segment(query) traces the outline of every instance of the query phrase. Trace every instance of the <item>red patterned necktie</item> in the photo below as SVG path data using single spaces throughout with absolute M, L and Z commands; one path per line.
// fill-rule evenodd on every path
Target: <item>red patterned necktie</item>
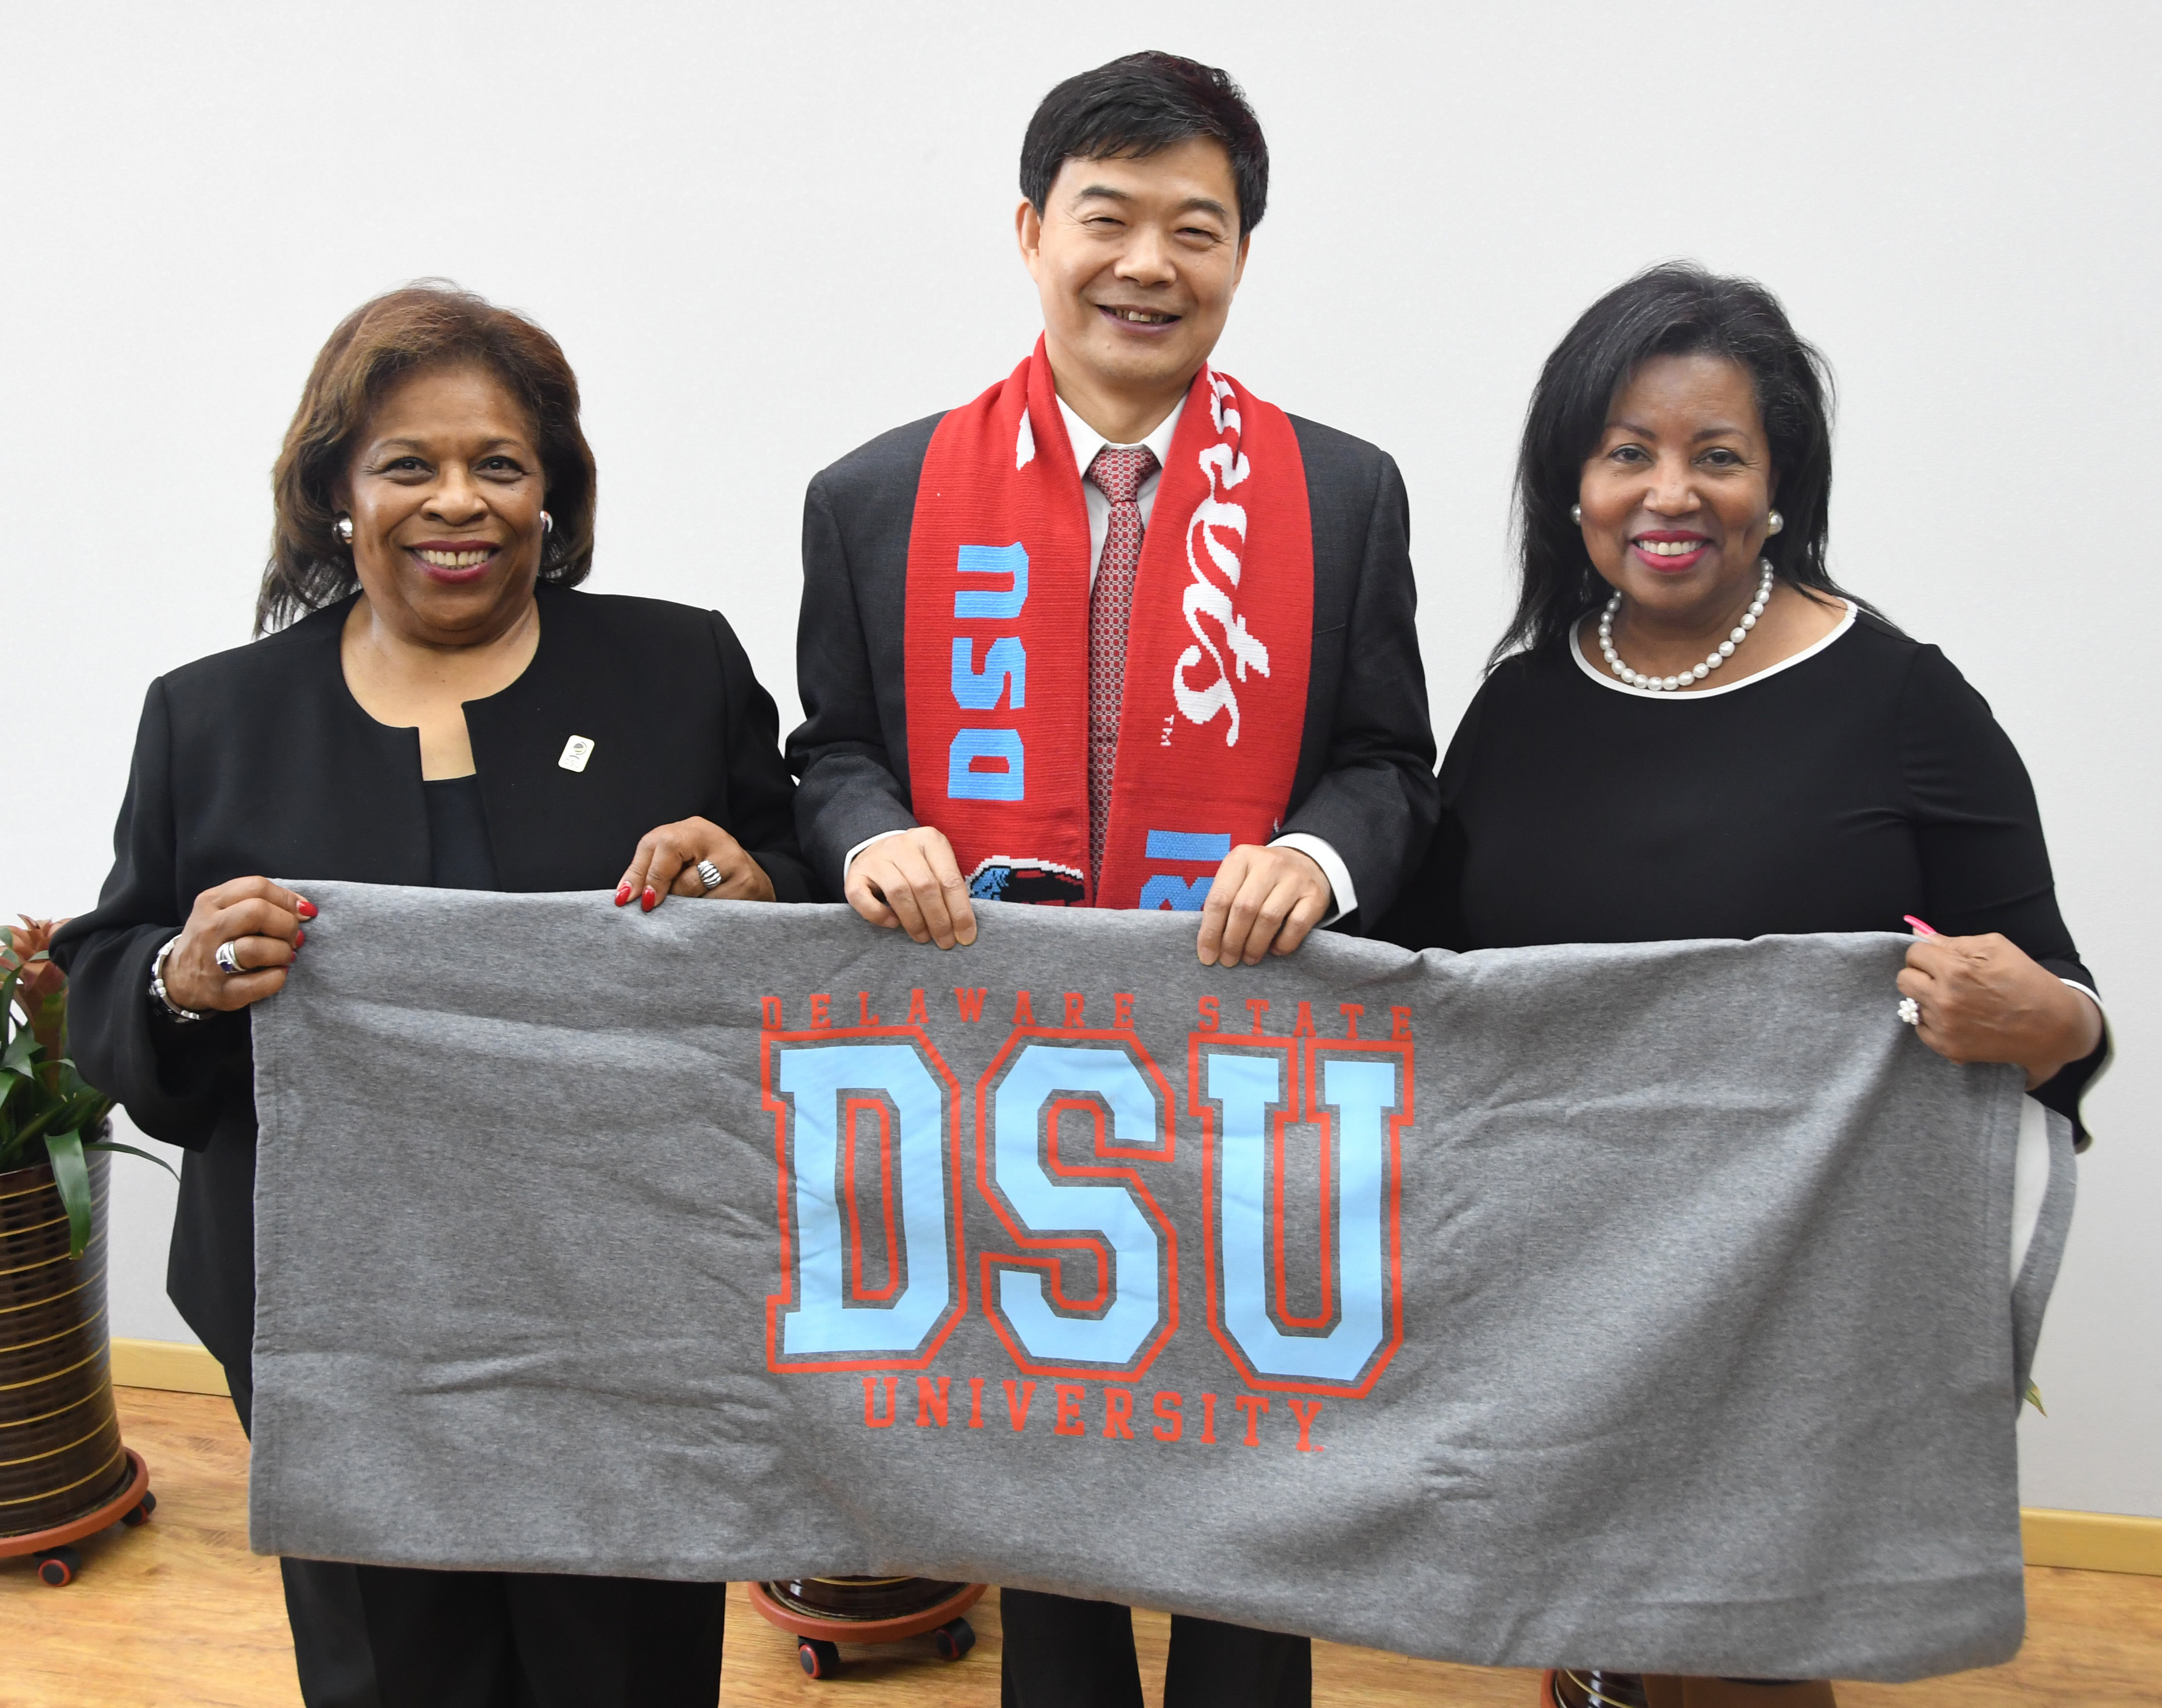
M 1089 610 L 1089 776 L 1092 900 L 1100 876 L 1116 758 L 1130 614 L 1145 528 L 1137 499 L 1140 485 L 1160 467 L 1155 453 L 1146 447 L 1123 448 L 1105 445 L 1093 459 L 1087 477 L 1110 500 L 1109 524 L 1091 593 Z

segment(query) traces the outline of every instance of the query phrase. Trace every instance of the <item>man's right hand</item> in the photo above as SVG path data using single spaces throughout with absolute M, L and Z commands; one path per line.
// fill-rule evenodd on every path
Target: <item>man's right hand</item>
M 973 943 L 977 935 L 973 910 L 949 841 L 943 833 L 927 826 L 880 838 L 859 851 L 849 866 L 844 884 L 844 897 L 863 918 L 881 927 L 901 927 L 917 943 L 935 942 L 943 950 Z

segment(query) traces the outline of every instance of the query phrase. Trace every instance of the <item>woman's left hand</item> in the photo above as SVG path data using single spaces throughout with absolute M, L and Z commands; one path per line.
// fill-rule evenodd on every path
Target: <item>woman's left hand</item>
M 1896 985 L 1902 994 L 1914 1000 L 1920 1011 L 1917 1029 L 1923 1042 L 1954 1063 L 2013 1063 L 2024 1068 L 2029 1090 L 2055 1076 L 2065 1065 L 2088 1056 L 2100 1042 L 2103 1021 L 2094 1002 L 2043 968 L 1999 933 L 1960 938 L 1936 937 L 1919 939 L 1910 947 Z
M 636 896 L 643 911 L 651 911 L 669 894 L 700 897 L 768 901 L 776 900 L 776 891 L 766 873 L 725 829 L 702 817 L 693 817 L 656 828 L 642 838 L 615 894 L 615 904 L 623 907 Z M 701 860 L 710 862 L 722 875 L 722 883 L 709 890 L 697 867 Z

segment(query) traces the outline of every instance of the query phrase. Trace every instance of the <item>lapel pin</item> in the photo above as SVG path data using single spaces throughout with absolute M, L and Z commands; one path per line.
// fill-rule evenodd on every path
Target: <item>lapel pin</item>
M 557 762 L 560 767 L 572 772 L 582 773 L 595 747 L 593 739 L 574 734 L 568 739 Z

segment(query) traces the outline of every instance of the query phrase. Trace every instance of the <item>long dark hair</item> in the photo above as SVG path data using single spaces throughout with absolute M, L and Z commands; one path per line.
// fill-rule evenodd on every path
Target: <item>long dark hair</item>
M 397 381 L 422 368 L 475 363 L 493 371 L 530 414 L 554 525 L 545 551 L 539 579 L 554 585 L 575 586 L 588 574 L 593 551 L 596 464 L 579 422 L 579 387 L 556 341 L 534 322 L 444 281 L 429 279 L 394 290 L 365 303 L 339 324 L 316 359 L 273 472 L 274 535 L 258 601 L 255 630 L 258 635 L 342 598 L 359 586 L 351 550 L 335 532 L 334 491 L 379 400 Z
M 1516 500 L 1521 582 L 1516 614 L 1489 658 L 1489 666 L 1516 651 L 1538 649 L 1569 634 L 1583 616 L 1604 603 L 1611 589 L 1593 567 L 1570 511 L 1578 497 L 1583 465 L 1599 443 L 1614 399 L 1643 362 L 1658 356 L 1707 353 L 1734 359 L 1750 376 L 1768 438 L 1783 527 L 1762 549 L 1779 577 L 1805 589 L 1847 598 L 1826 569 L 1833 382 L 1823 356 L 1796 332 L 1777 298 L 1755 280 L 1717 276 L 1692 264 L 1670 263 L 1652 268 L 1604 295 L 1584 313 L 1546 361 L 1529 405 L 1518 458 Z

